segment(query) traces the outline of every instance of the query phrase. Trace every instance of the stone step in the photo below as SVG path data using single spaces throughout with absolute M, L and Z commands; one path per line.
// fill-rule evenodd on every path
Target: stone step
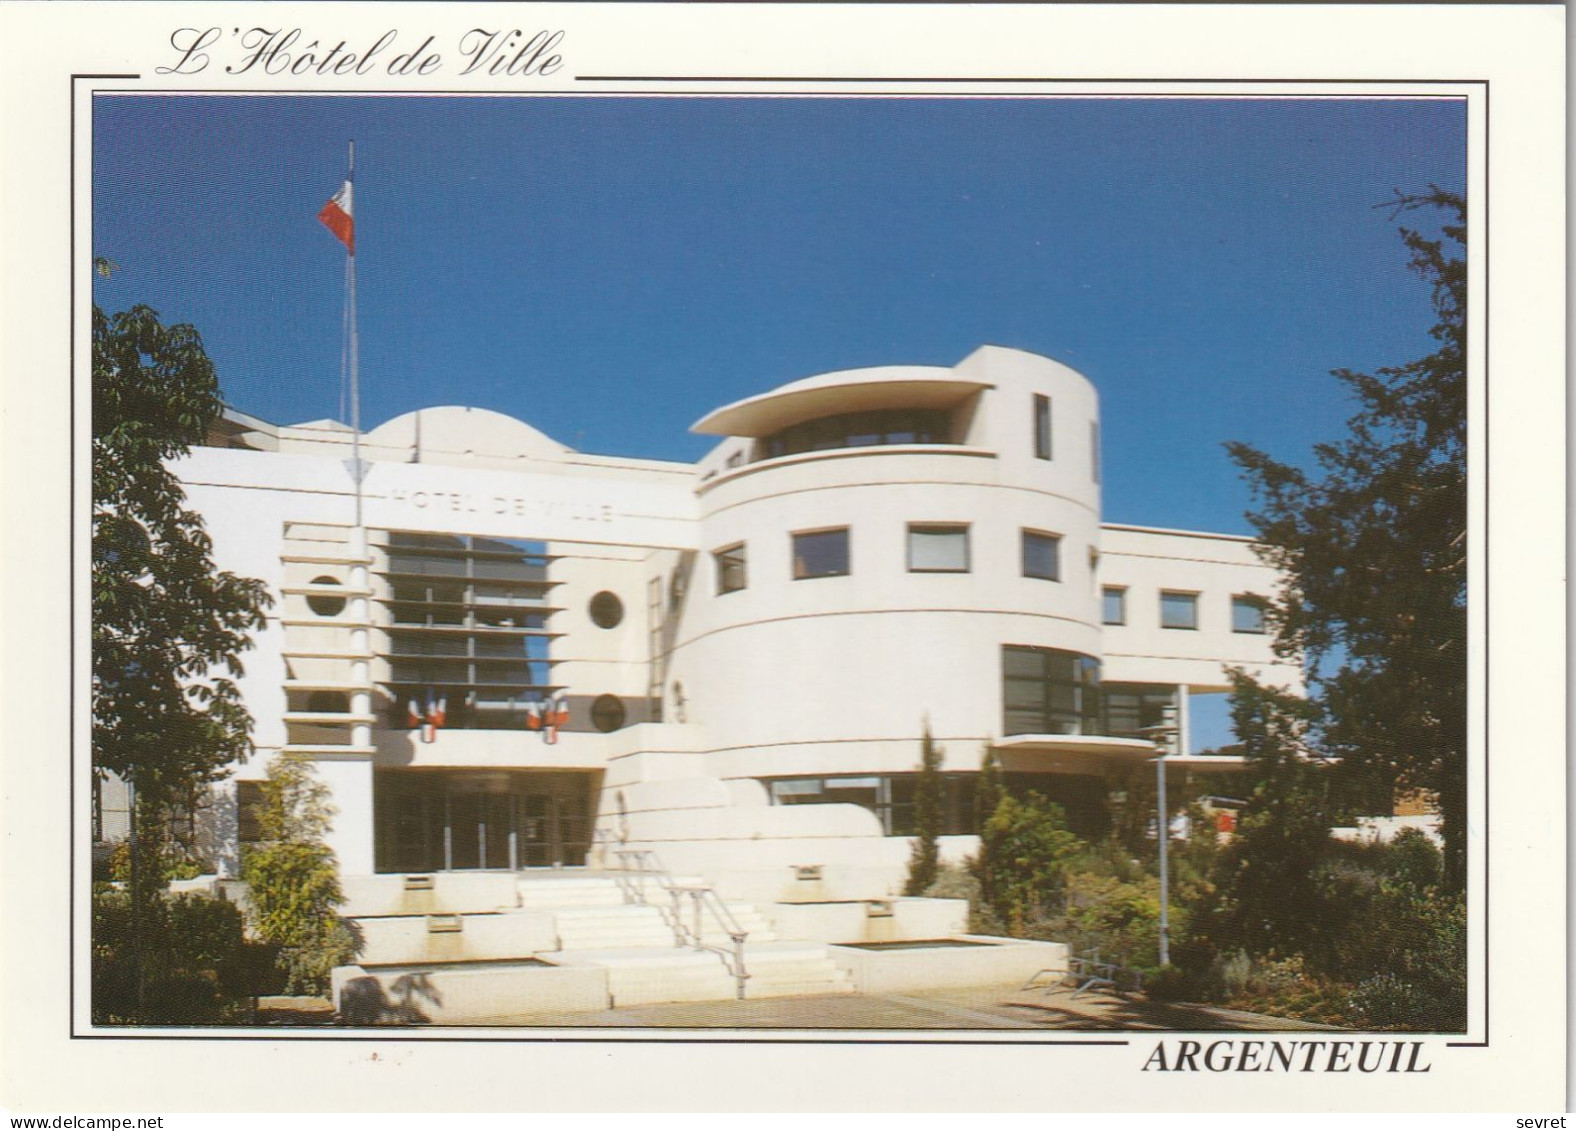
M 671 932 L 659 930 L 643 931 L 628 931 L 569 934 L 560 934 L 560 947 L 566 951 L 610 949 L 672 949 L 675 941 Z
M 574 922 L 629 921 L 648 918 L 660 921 L 663 915 L 658 908 L 649 906 L 620 904 L 611 906 L 567 906 L 551 911 L 560 922 Z
M 615 1005 L 731 999 L 737 996 L 737 983 L 720 956 L 713 951 L 669 948 L 615 948 L 566 951 L 544 958 L 567 965 L 600 967 L 607 971 L 608 988 Z M 834 966 L 821 943 L 768 943 L 755 950 L 746 946 L 746 997 L 775 997 L 854 992 L 846 972 Z

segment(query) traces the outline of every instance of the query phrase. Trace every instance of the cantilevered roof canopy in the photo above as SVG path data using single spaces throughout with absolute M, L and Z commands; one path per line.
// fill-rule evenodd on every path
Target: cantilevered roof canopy
M 1002 753 L 1003 768 L 1014 771 L 1089 774 L 1099 774 L 1108 770 L 1129 768 L 1153 762 L 1157 756 L 1156 746 L 1147 739 L 1084 735 L 1024 734 L 998 739 L 993 746 Z M 1245 758 L 1226 755 L 1178 755 L 1166 758 L 1167 766 L 1174 769 L 1194 769 L 1210 772 L 1229 772 L 1247 768 Z
M 988 382 L 959 378 L 951 368 L 919 366 L 891 366 L 842 371 L 809 378 L 718 408 L 692 426 L 692 431 L 707 434 L 757 438 L 769 436 L 796 424 L 843 413 L 883 409 L 949 409 L 978 391 L 992 387 Z

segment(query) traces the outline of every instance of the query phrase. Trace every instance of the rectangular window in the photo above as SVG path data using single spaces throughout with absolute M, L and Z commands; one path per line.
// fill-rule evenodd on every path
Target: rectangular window
M 1262 634 L 1266 631 L 1264 615 L 1264 602 L 1262 598 L 1252 595 L 1240 595 L 1232 597 L 1232 632 L 1241 633 Z
M 970 568 L 968 534 L 968 526 L 910 525 L 908 529 L 908 567 L 910 572 L 968 572 Z
M 1169 629 L 1194 629 L 1198 628 L 1197 604 L 1198 594 L 1189 592 L 1163 591 L 1160 596 L 1161 606 L 1161 627 Z
M 864 777 L 851 776 L 766 780 L 773 805 L 845 803 L 857 805 L 875 813 L 886 835 L 916 836 L 916 794 L 919 774 L 896 774 Z M 969 773 L 944 775 L 940 814 L 942 835 L 971 835 L 980 831 L 975 799 L 977 775 Z
M 1116 737 L 1143 738 L 1145 729 L 1162 725 L 1166 719 L 1167 708 L 1175 708 L 1177 688 L 1169 685 L 1103 683 L 1102 690 L 1105 713 L 1105 733 Z
M 1035 393 L 1034 398 L 1034 434 L 1035 458 L 1047 460 L 1052 459 L 1051 404 L 1049 397 Z
M 1061 538 L 1057 535 L 1024 529 L 1022 533 L 1022 574 L 1026 577 L 1060 581 L 1060 548 Z
M 1101 481 L 1100 434 L 1098 421 L 1090 421 L 1091 474 L 1093 482 L 1098 485 Z
M 792 534 L 793 564 L 793 579 L 803 579 L 847 575 L 850 571 L 850 548 L 848 527 L 828 530 Z
M 1126 600 L 1127 590 L 1122 587 L 1108 587 L 1102 589 L 1102 623 L 1108 625 L 1125 625 L 1127 620 L 1126 613 Z
M 745 546 L 741 543 L 714 552 L 713 556 L 716 568 L 717 592 L 721 594 L 737 591 L 746 588 L 747 582 Z

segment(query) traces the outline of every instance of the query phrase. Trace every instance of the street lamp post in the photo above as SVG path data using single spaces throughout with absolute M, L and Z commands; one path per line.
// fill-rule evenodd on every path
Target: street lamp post
M 1169 870 L 1168 866 L 1169 810 L 1167 795 L 1166 759 L 1175 747 L 1178 733 L 1177 708 L 1171 704 L 1163 708 L 1161 725 L 1143 728 L 1143 733 L 1151 737 L 1157 753 L 1154 760 L 1157 768 L 1157 829 L 1160 896 L 1159 940 L 1158 957 L 1161 966 L 1169 965 Z

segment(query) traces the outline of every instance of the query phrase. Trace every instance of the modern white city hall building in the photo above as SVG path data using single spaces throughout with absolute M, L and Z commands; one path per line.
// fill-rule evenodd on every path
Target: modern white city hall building
M 233 874 L 268 760 L 281 749 L 306 753 L 334 793 L 333 847 L 346 877 L 595 864 L 598 840 L 655 850 L 669 869 L 705 876 L 731 897 L 791 900 L 812 881 L 820 898 L 872 899 L 901 890 L 924 729 L 946 749 L 948 854 L 972 848 L 977 819 L 971 795 L 985 749 L 994 747 L 1012 786 L 1033 787 L 1065 805 L 1075 829 L 1098 835 L 1122 773 L 1146 767 L 1164 706 L 1176 705 L 1186 752 L 1188 692 L 1224 690 L 1226 665 L 1240 665 L 1276 684 L 1299 686 L 1299 671 L 1273 657 L 1260 609 L 1277 582 L 1244 538 L 1101 523 L 1098 396 L 1086 377 L 1045 357 L 987 345 L 952 367 L 893 366 L 813 376 L 714 410 L 694 427 L 721 440 L 698 465 L 582 454 L 507 416 L 448 406 L 403 415 L 359 436 L 332 420 L 278 427 L 235 413 L 175 469 L 208 526 L 220 567 L 267 581 L 277 600 L 243 677 L 258 750 L 217 798 L 220 866 Z M 353 447 L 366 463 L 358 526 Z

